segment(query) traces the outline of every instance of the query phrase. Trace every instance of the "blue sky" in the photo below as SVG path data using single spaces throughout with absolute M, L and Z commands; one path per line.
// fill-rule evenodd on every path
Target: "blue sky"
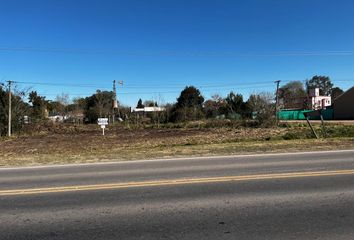
M 19 87 L 31 87 L 52 100 L 58 94 L 67 93 L 72 97 L 91 95 L 97 89 L 110 90 L 114 79 L 124 81 L 124 86 L 118 88 L 118 99 L 125 105 L 135 105 L 140 96 L 143 100 L 154 99 L 163 102 L 173 102 L 185 85 L 193 85 L 199 87 L 206 98 L 216 93 L 224 96 L 232 90 L 243 94 L 247 98 L 250 93 L 275 90 L 274 80 L 304 80 L 316 75 L 329 75 L 336 86 L 347 89 L 354 84 L 354 33 L 353 29 L 354 17 L 354 1 L 348 0 L 327 1 L 323 0 L 212 0 L 131 0 L 127 1 L 109 0 L 62 0 L 0 1 L 1 12 L 0 17 L 0 81 L 11 80 L 22 82 L 32 82 L 32 84 L 20 83 Z M 48 83 L 48 85 L 39 85 L 34 83 Z

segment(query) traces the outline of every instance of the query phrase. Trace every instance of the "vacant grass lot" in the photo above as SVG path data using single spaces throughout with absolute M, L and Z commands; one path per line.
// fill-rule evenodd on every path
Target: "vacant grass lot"
M 284 152 L 310 150 L 354 149 L 354 126 L 335 125 L 327 126 L 326 131 L 326 138 L 315 139 L 307 125 L 301 123 L 285 124 L 277 128 L 248 128 L 235 125 L 230 125 L 226 127 L 214 126 L 197 123 L 180 126 L 163 126 L 159 128 L 150 127 L 131 129 L 121 126 L 109 127 L 106 131 L 106 135 L 102 136 L 101 129 L 95 125 L 78 126 L 68 125 L 51 125 L 38 127 L 33 135 L 26 134 L 9 138 L 1 138 L 0 143 L 0 166 L 22 166 L 54 164 L 76 163 L 140 159 L 163 158 L 189 156 L 218 155 L 240 154 L 274 152 Z M 320 125 L 314 126 L 319 134 L 323 136 Z

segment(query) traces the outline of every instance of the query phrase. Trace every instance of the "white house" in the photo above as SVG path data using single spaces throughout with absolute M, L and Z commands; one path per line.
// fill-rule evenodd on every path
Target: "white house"
M 133 108 L 132 107 L 131 112 L 159 112 L 167 110 L 163 107 L 145 107 L 143 108 Z
M 323 109 L 327 107 L 331 106 L 331 96 L 320 96 L 319 92 L 319 88 L 314 88 L 316 89 L 310 89 L 309 92 L 310 103 L 313 110 Z

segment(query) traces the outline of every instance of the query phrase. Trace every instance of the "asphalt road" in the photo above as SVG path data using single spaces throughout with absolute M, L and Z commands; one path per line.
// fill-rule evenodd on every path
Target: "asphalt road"
M 263 155 L 258 156 L 218 157 L 190 159 L 145 161 L 69 166 L 61 166 L 15 169 L 0 169 L 0 239 L 159 239 L 354 239 L 354 151 Z

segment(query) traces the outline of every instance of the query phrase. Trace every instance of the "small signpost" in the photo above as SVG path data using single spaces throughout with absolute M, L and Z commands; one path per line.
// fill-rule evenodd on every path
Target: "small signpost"
M 99 124 L 102 129 L 102 133 L 104 137 L 105 134 L 105 128 L 107 124 L 108 126 L 108 118 L 98 118 L 98 122 L 97 120 L 98 126 Z

